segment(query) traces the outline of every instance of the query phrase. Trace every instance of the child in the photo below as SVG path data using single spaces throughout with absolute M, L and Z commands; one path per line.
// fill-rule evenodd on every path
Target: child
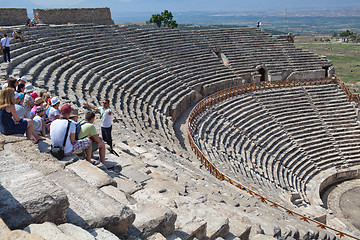
M 39 135 L 45 136 L 45 126 L 46 128 L 43 118 L 45 114 L 45 111 L 43 107 L 38 105 L 35 111 L 35 115 L 36 114 L 33 119 L 34 124 L 34 128 L 35 132 Z

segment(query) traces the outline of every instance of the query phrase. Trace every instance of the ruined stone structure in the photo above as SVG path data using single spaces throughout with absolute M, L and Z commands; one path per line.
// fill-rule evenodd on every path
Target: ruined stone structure
M 110 25 L 114 23 L 111 17 L 111 13 L 109 8 L 76 8 L 74 9 L 34 9 L 33 11 L 35 19 L 40 23 L 45 24 L 66 24 L 70 23 L 75 24 L 80 24 L 89 23 L 101 25 Z
M 86 230 L 94 235 L 109 234 L 137 236 L 155 238 L 154 234 L 160 234 L 170 239 L 222 239 L 257 239 L 259 234 L 270 235 L 279 239 L 336 239 L 336 233 L 300 220 L 295 216 L 285 214 L 225 182 L 219 181 L 205 171 L 208 166 L 199 163 L 187 140 L 186 120 L 191 109 L 198 101 L 225 88 L 251 86 L 247 84 L 274 84 L 279 87 L 260 91 L 248 91 L 241 95 L 217 102 L 213 107 L 207 107 L 195 121 L 194 139 L 203 152 L 222 171 L 274 201 L 319 221 L 356 235 L 358 230 L 348 227 L 326 209 L 323 196 L 331 184 L 359 177 L 360 154 L 359 150 L 360 132 L 353 105 L 349 103 L 343 89 L 333 83 L 306 84 L 308 78 L 325 78 L 334 72 L 331 62 L 312 53 L 297 48 L 286 40 L 279 40 L 257 29 L 243 28 L 191 31 L 183 31 L 167 29 L 138 29 L 118 26 L 83 24 L 85 25 L 41 26 L 26 29 L 25 41 L 12 44 L 12 64 L 1 64 L 0 75 L 4 81 L 10 75 L 17 77 L 26 76 L 35 86 L 61 98 L 61 103 L 69 103 L 83 112 L 83 101 L 99 106 L 103 98 L 109 98 L 114 114 L 113 132 L 116 151 L 120 157 L 108 154 L 108 161 L 124 166 L 120 174 L 118 168 L 111 170 L 96 167 L 87 162 L 70 159 L 58 161 L 46 153 L 41 152 L 26 140 L 0 135 L 4 150 L 0 152 L 0 182 L 4 187 L 3 191 L 27 208 L 19 228 L 29 224 L 24 230 L 41 235 L 40 226 L 31 223 L 47 221 L 58 224 L 43 223 L 42 227 L 66 234 L 72 233 L 69 229 Z M 21 187 L 33 187 L 41 182 L 30 199 L 28 192 L 19 193 Z M 16 221 L 2 211 L 6 222 L 14 230 Z M 48 151 L 49 141 L 40 143 L 42 151 Z M 53 200 L 45 207 L 37 199 Z M 20 187 L 8 180 L 11 172 L 10 180 L 19 178 Z M 289 82 L 298 82 L 296 86 L 282 87 Z M 46 186 L 52 186 L 52 192 L 45 192 Z M 38 203 L 42 213 L 35 212 Z M 64 217 L 70 225 L 63 225 Z M 108 210 L 107 206 L 116 206 Z
M 27 22 L 28 18 L 27 14 L 27 10 L 23 8 L 0 8 L 0 26 L 6 26 L 23 25 Z

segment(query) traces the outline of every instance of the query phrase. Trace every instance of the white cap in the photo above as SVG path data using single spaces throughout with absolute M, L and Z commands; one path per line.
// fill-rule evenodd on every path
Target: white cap
M 24 92 L 27 93 L 35 90 L 36 89 L 31 83 L 27 83 L 25 86 L 25 88 Z
M 24 76 L 19 79 L 23 81 L 26 83 L 28 82 L 27 77 Z
M 55 97 L 54 96 L 51 100 L 51 105 L 53 106 L 60 102 L 59 98 Z

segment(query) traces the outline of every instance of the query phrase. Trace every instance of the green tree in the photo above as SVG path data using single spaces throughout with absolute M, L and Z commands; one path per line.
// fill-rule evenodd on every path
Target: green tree
M 160 28 L 161 26 L 173 28 L 177 27 L 178 25 L 174 19 L 173 21 L 173 16 L 171 12 L 167 10 L 163 10 L 165 11 L 160 13 L 162 14 L 153 14 L 149 21 L 150 23 L 154 23 L 155 24 Z

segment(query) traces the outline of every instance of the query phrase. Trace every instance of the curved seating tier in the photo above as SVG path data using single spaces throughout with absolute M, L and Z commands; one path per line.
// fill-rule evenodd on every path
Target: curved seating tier
M 13 60 L 8 70 L 8 75 L 27 76 L 35 86 L 43 87 L 64 100 L 79 106 L 85 101 L 99 105 L 102 98 L 109 98 L 117 115 L 116 118 L 122 120 L 126 126 L 142 136 L 166 140 L 174 149 L 180 147 L 173 128 L 173 122 L 180 112 L 202 97 L 222 89 L 238 85 L 242 82 L 241 73 L 252 72 L 257 65 L 265 65 L 271 73 L 302 66 L 306 69 L 322 69 L 322 60 L 317 56 L 297 49 L 292 45 L 286 44 L 261 31 L 245 28 L 193 31 L 183 31 L 168 29 L 138 29 L 114 26 L 70 25 L 27 28 L 25 32 L 25 42 L 13 44 Z M 347 132 L 346 138 L 340 134 L 341 122 L 328 114 L 337 103 L 330 101 L 325 107 L 311 87 L 304 87 L 281 93 L 255 94 L 232 100 L 218 109 L 218 116 L 204 125 L 200 133 L 204 150 L 210 147 L 209 155 L 219 156 L 222 162 L 230 161 L 231 165 L 225 166 L 229 171 L 238 172 L 238 176 L 249 176 L 248 182 L 254 186 L 261 185 L 265 189 L 276 194 L 283 191 L 299 192 L 306 201 L 306 183 L 319 171 L 345 162 L 349 165 L 357 164 L 359 158 L 353 154 L 358 145 L 350 144 L 350 140 L 358 137 L 353 134 L 355 127 Z M 226 65 L 219 57 L 219 51 L 225 54 L 231 65 Z M 353 114 L 341 113 L 342 119 L 351 122 Z M 309 61 L 311 68 L 304 65 L 304 61 Z M 320 136 L 324 141 L 318 141 L 315 136 Z M 298 118 L 289 118 L 290 113 Z M 310 105 L 307 99 L 313 99 Z M 242 159 L 240 164 L 237 158 Z
M 201 151 L 224 173 L 237 179 L 250 187 L 264 185 L 261 190 L 268 188 L 272 189 L 269 184 L 279 187 L 290 193 L 299 193 L 304 201 L 308 203 L 307 188 L 310 181 L 320 172 L 331 168 L 354 166 L 359 164 L 360 158 L 359 136 L 360 127 L 356 120 L 355 112 L 343 91 L 333 84 L 326 85 L 295 87 L 287 89 L 269 90 L 261 92 L 250 93 L 229 99 L 211 108 L 200 120 L 194 138 Z M 266 191 L 265 196 L 271 197 L 279 193 L 279 190 Z

